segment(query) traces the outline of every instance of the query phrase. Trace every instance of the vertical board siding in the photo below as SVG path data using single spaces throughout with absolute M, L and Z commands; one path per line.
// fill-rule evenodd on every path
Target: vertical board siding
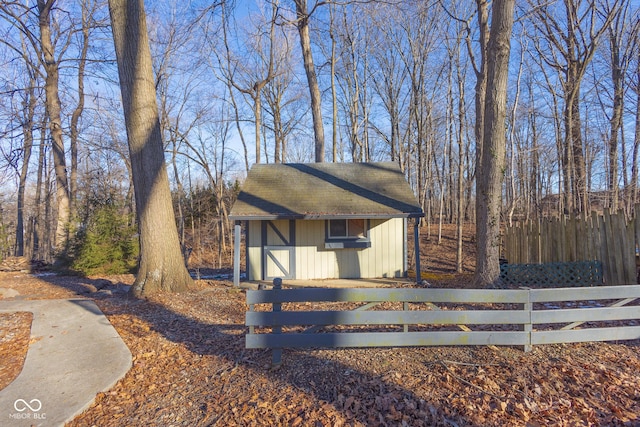
M 374 219 L 369 220 L 369 237 L 371 241 L 371 247 L 363 249 L 325 249 L 325 220 L 301 220 L 296 222 L 296 266 L 297 278 L 307 280 L 333 278 L 359 278 L 394 277 L 404 275 L 404 259 L 403 242 L 405 238 L 402 218 L 384 220 Z
M 261 280 L 262 262 L 262 253 L 261 221 L 248 221 L 247 231 L 248 245 L 247 251 L 248 259 L 246 260 L 247 280 Z
M 518 222 L 506 227 L 504 235 L 503 254 L 509 263 L 517 264 L 586 261 L 598 260 L 602 262 L 605 284 L 612 285 L 637 283 L 638 267 L 638 248 L 640 248 L 640 205 L 636 205 L 632 219 L 627 219 L 623 212 L 612 213 L 606 208 L 601 216 L 596 214 L 555 218 Z
M 361 249 L 325 249 L 325 220 L 297 220 L 295 224 L 295 242 L 290 242 L 295 244 L 295 266 L 296 278 L 304 280 L 339 278 L 359 278 L 402 277 L 405 273 L 405 249 L 406 231 L 403 218 L 369 220 L 369 237 L 372 247 Z M 247 280 L 262 280 L 263 245 L 272 246 L 285 245 L 281 238 L 267 225 L 266 230 L 266 242 L 262 242 L 262 221 L 248 221 Z M 289 225 L 288 220 L 271 221 L 285 237 L 289 238 Z
M 289 220 L 272 220 L 267 222 L 272 224 L 272 226 L 267 225 L 266 229 L 267 233 L 267 240 L 264 245 L 271 246 L 288 246 L 292 243 L 288 241 L 290 237 L 290 226 Z M 274 228 L 279 231 L 276 232 Z

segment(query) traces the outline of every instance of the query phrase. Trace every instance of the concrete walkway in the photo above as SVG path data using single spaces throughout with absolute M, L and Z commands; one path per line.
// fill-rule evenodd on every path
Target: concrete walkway
M 97 393 L 108 390 L 130 369 L 132 362 L 131 353 L 111 324 L 93 301 L 84 299 L 64 300 L 0 300 L 0 312 L 32 312 L 31 340 L 22 372 L 14 381 L 0 392 L 0 426 L 61 426 L 86 409 L 94 400 Z

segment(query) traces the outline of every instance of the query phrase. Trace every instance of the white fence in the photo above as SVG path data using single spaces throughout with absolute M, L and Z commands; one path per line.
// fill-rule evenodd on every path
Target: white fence
M 494 290 L 379 288 L 326 289 L 322 288 L 253 290 L 247 291 L 246 299 L 250 309 L 246 314 L 246 325 L 250 327 L 246 339 L 246 348 L 274 348 L 274 364 L 281 363 L 281 348 L 313 348 L 432 346 L 465 345 L 509 345 L 522 346 L 527 352 L 532 345 L 575 342 L 631 340 L 640 339 L 640 306 L 630 304 L 640 297 L 640 285 L 577 288 Z M 338 303 L 364 304 L 354 309 L 336 309 L 319 306 L 323 302 L 334 306 Z M 264 304 L 271 305 L 271 311 L 256 311 L 256 307 Z

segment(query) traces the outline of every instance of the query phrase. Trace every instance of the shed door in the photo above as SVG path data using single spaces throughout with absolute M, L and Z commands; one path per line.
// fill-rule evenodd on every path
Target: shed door
M 291 279 L 295 279 L 295 221 L 291 220 L 277 220 L 273 221 L 263 221 L 262 225 L 263 245 L 264 252 L 263 261 L 263 280 L 273 280 L 274 278 Z

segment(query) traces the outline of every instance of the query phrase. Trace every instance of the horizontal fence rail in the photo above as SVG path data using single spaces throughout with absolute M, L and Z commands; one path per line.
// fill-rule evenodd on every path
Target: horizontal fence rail
M 281 364 L 281 348 L 403 347 L 408 346 L 491 345 L 506 345 L 523 346 L 525 351 L 538 344 L 640 339 L 640 306 L 632 305 L 640 296 L 640 285 L 571 288 L 499 290 L 372 288 L 327 289 L 323 288 L 282 289 L 277 285 L 271 290 L 247 290 L 246 300 L 249 307 L 245 322 L 249 329 L 246 339 L 246 348 L 269 348 L 274 350 L 272 363 Z M 350 303 L 351 309 L 335 309 L 336 303 Z M 329 303 L 329 307 L 319 307 L 319 303 Z M 256 311 L 267 308 L 271 305 L 271 311 Z

